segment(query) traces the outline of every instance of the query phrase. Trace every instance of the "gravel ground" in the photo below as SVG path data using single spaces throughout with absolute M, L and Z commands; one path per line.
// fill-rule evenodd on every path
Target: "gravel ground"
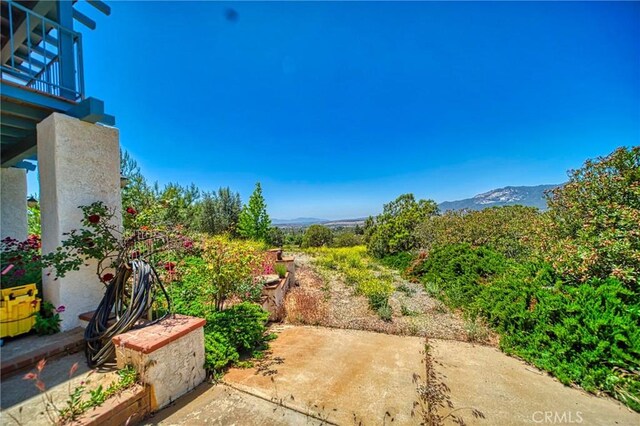
M 294 253 L 296 260 L 296 275 L 299 286 L 291 291 L 287 297 L 287 322 L 295 324 L 307 324 L 346 329 L 354 329 L 380 332 L 389 334 L 423 336 L 441 339 L 467 341 L 493 345 L 497 343 L 496 336 L 485 327 L 480 325 L 474 326 L 465 322 L 459 314 L 451 311 L 439 301 L 429 296 L 419 283 L 412 283 L 404 279 L 397 273 L 381 266 L 381 272 L 390 273 L 394 276 L 394 285 L 397 289 L 390 298 L 390 304 L 393 310 L 393 317 L 391 321 L 384 321 L 370 309 L 366 297 L 355 294 L 353 287 L 345 284 L 339 273 L 324 271 L 314 264 L 312 257 L 304 253 Z M 301 298 L 307 301 L 303 308 L 299 308 Z M 314 308 L 309 300 L 313 300 Z

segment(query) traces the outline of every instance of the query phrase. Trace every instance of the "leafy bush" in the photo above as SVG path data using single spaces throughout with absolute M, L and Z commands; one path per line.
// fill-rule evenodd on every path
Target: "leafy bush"
M 467 244 L 457 244 L 434 248 L 426 259 L 420 264 L 414 266 L 413 273 L 420 277 L 421 281 L 429 286 L 428 290 L 443 299 L 446 304 L 454 308 L 469 306 L 481 292 L 484 286 L 505 269 L 506 259 L 498 253 L 484 247 L 473 248 Z
M 374 218 L 370 217 L 365 221 L 365 238 L 368 250 L 374 257 L 381 258 L 390 255 L 413 250 L 419 245 L 415 230 L 417 226 L 430 216 L 437 214 L 437 204 L 431 200 L 415 200 L 414 194 L 403 194 L 393 201 L 384 205 L 382 213 Z
M 34 331 L 39 335 L 49 335 L 57 333 L 60 331 L 60 325 L 61 321 L 59 314 L 65 311 L 65 307 L 61 306 L 57 308 L 51 303 L 45 300 L 42 304 L 40 312 L 37 311 L 34 326 Z
M 361 235 L 358 235 L 353 232 L 339 232 L 334 236 L 332 246 L 335 247 L 349 247 L 358 246 L 363 244 L 363 239 Z
M 202 261 L 193 261 L 185 272 L 185 280 L 200 281 L 199 289 L 192 290 L 200 292 L 201 302 L 210 309 L 222 310 L 226 301 L 229 297 L 236 296 L 243 298 L 247 293 L 250 297 L 256 289 L 261 289 L 261 282 L 257 281 L 257 276 L 262 273 L 262 266 L 263 256 L 258 245 L 249 241 L 233 240 L 219 236 L 214 237 L 205 237 L 200 244 Z
M 548 199 L 549 211 L 545 216 L 540 235 L 542 243 L 541 253 L 561 273 L 582 283 L 593 277 L 604 278 L 612 276 L 627 284 L 629 288 L 636 289 L 640 271 L 640 145 L 629 149 L 619 148 L 607 157 L 587 161 L 581 169 L 571 172 L 569 183 L 552 191 Z
M 466 243 L 474 247 L 486 246 L 500 253 L 508 258 L 517 259 L 525 259 L 531 255 L 535 247 L 533 240 L 537 223 L 540 214 L 537 208 L 516 205 L 514 206 L 493 207 L 478 211 L 448 211 L 441 215 L 429 217 L 419 225 L 416 232 L 420 243 L 420 247 L 428 251 L 433 247 L 452 244 Z
M 302 241 L 302 247 L 317 247 L 330 246 L 333 240 L 333 234 L 330 228 L 320 225 L 310 225 L 306 230 L 303 236 Z
M 408 252 L 402 252 L 386 256 L 380 260 L 382 264 L 390 268 L 395 269 L 399 271 L 406 271 L 411 264 L 414 258 L 412 254 Z
M 508 353 L 513 353 L 552 373 L 565 384 L 578 383 L 586 390 L 592 392 L 602 390 L 626 403 L 635 410 L 640 410 L 640 378 L 637 373 L 640 362 L 640 299 L 616 279 L 593 279 L 578 285 L 561 282 L 549 266 L 524 265 L 509 271 L 489 286 L 478 299 L 475 309 L 502 335 L 500 342 L 501 348 Z
M 171 298 L 175 312 L 181 314 L 204 318 L 207 312 L 212 309 L 212 301 L 204 295 L 203 289 L 206 285 L 207 276 L 204 272 L 206 268 L 206 263 L 201 257 L 193 256 L 189 256 L 182 260 L 180 269 L 182 273 L 180 279 L 172 282 L 167 286 L 167 290 Z
M 469 318 L 469 333 L 476 334 L 478 321 L 485 322 L 501 335 L 500 346 L 505 352 L 515 354 L 553 374 L 564 383 L 577 383 L 590 392 L 602 390 L 621 400 L 636 410 L 640 410 L 640 378 L 637 373 L 640 360 L 640 297 L 617 279 L 591 279 L 584 283 L 566 281 L 547 264 L 507 262 L 503 256 L 483 247 L 474 249 L 467 245 L 453 245 L 434 249 L 426 260 L 415 269 L 421 275 L 424 282 L 434 284 L 438 296 L 451 306 L 462 307 Z
M 257 351 L 266 349 L 266 343 L 269 338 L 266 333 L 266 323 L 270 314 L 256 304 L 244 302 L 224 310 L 208 314 L 206 318 L 207 322 L 204 329 L 205 335 L 205 367 L 208 371 L 215 372 L 239 360 L 241 355 L 252 355 Z

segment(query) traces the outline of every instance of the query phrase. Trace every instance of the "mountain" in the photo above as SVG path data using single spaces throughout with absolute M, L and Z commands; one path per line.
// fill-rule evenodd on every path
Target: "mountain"
M 477 195 L 472 198 L 454 201 L 446 201 L 439 204 L 440 211 L 467 209 L 476 210 L 480 210 L 490 207 L 512 205 L 521 205 L 535 207 L 545 211 L 547 208 L 546 200 L 544 196 L 545 191 L 558 187 L 559 185 L 539 185 L 537 186 L 509 186 L 493 190 Z
M 313 218 L 303 217 L 292 219 L 272 219 L 271 221 L 273 225 L 288 225 L 292 226 L 295 225 L 300 226 L 307 225 L 324 223 L 329 221 L 325 219 Z
M 303 218 L 287 219 L 272 219 L 272 225 L 283 228 L 303 228 L 315 224 L 321 224 L 330 228 L 345 227 L 354 227 L 357 225 L 363 226 L 365 218 L 348 219 L 340 220 L 330 220 L 315 218 Z

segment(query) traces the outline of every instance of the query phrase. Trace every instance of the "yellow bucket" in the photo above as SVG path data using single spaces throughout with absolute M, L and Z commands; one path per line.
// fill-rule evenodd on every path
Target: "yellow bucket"
M 38 291 L 35 284 L 28 284 L 26 285 L 0 290 L 0 338 L 22 334 L 30 331 L 35 323 L 36 314 L 40 309 L 40 300 L 36 296 Z

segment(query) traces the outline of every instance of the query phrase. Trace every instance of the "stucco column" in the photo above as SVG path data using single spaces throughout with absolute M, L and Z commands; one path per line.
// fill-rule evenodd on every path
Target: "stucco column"
M 21 241 L 26 239 L 28 231 L 27 216 L 27 189 L 26 170 L 15 168 L 2 168 L 0 178 L 0 238 L 10 237 Z
M 43 253 L 52 252 L 65 240 L 65 232 L 81 227 L 82 212 L 78 207 L 101 201 L 116 211 L 115 221 L 120 227 L 121 223 L 120 162 L 119 157 L 119 133 L 117 129 L 89 123 L 58 113 L 54 113 L 37 125 L 37 144 L 40 185 L 40 199 Z M 54 280 L 54 275 L 43 274 L 43 288 L 44 298 L 57 306 L 64 305 L 66 309 L 62 316 L 62 330 L 79 326 L 78 315 L 95 309 L 101 300 L 105 288 L 96 275 L 96 261 L 90 261 L 88 266 L 84 266 L 78 271 L 69 272 L 65 277 Z

